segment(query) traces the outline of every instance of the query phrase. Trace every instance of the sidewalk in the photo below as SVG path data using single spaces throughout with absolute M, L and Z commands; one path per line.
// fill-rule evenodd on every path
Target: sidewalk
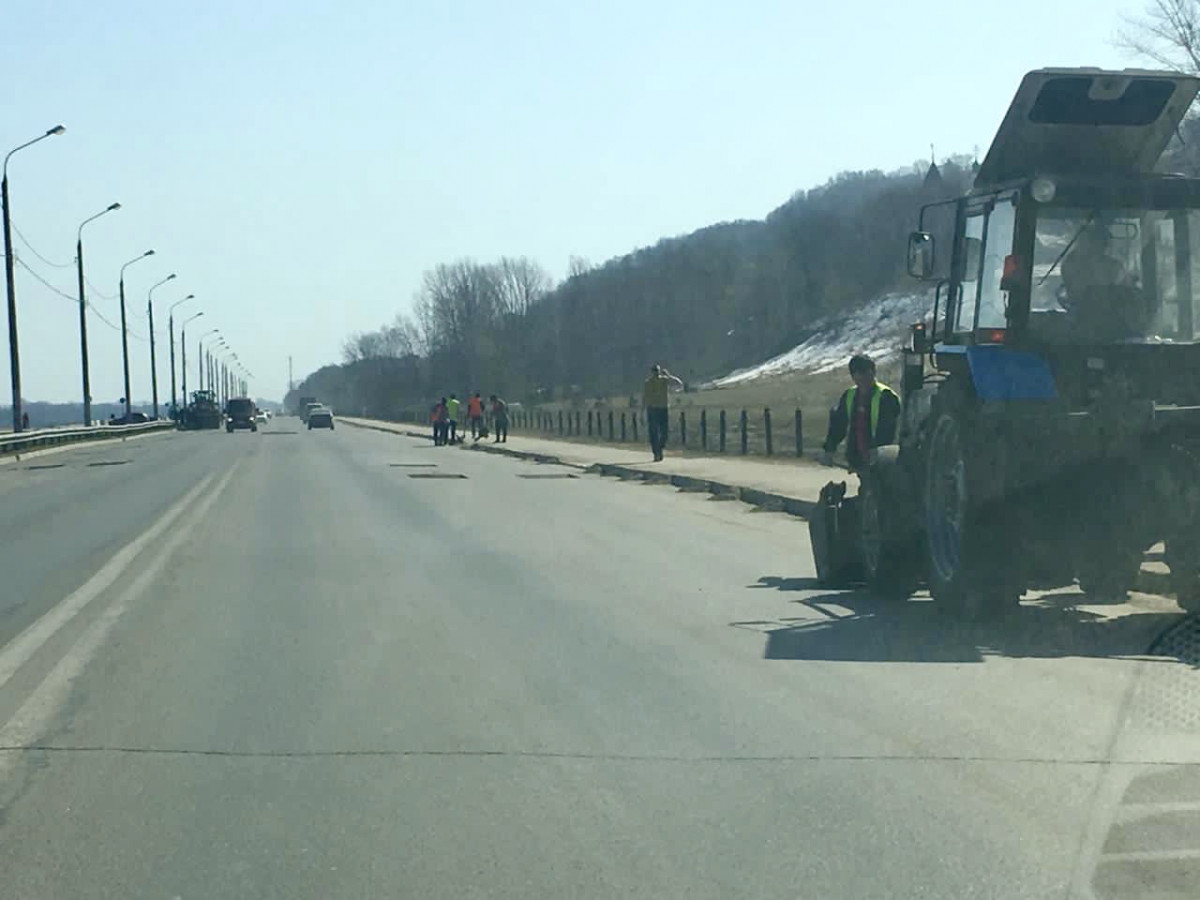
M 704 491 L 764 508 L 806 517 L 815 506 L 821 489 L 829 481 L 846 481 L 850 493 L 857 492 L 857 477 L 842 469 L 825 467 L 812 462 L 792 459 L 768 460 L 735 456 L 683 456 L 668 450 L 664 462 L 653 462 L 648 448 L 635 449 L 511 435 L 504 445 L 482 440 L 476 444 L 469 439 L 459 449 L 495 453 L 540 462 L 569 466 L 603 475 L 671 484 L 683 490 Z M 358 427 L 430 439 L 429 431 L 409 424 L 340 417 L 337 421 Z

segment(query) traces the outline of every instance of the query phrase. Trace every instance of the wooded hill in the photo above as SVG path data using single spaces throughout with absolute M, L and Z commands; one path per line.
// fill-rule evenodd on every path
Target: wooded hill
M 526 403 L 636 392 L 649 364 L 660 361 L 689 382 L 698 382 L 779 353 L 806 338 L 810 324 L 824 315 L 852 309 L 904 282 L 904 245 L 921 203 L 959 194 L 970 186 L 971 159 L 957 156 L 940 164 L 932 174 L 924 164 L 899 172 L 847 172 L 819 187 L 797 193 L 762 220 L 719 223 L 592 266 L 573 260 L 569 276 L 556 286 L 536 262 L 523 258 L 484 263 L 464 259 L 438 266 L 426 273 L 412 318 L 403 315 L 376 331 L 349 337 L 342 362 L 319 369 L 297 387 L 296 394 L 316 395 L 342 412 L 386 416 L 429 402 L 437 395 L 478 390 Z

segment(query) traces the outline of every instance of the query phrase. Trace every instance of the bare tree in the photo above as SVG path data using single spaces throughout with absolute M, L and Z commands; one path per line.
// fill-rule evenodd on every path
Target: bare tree
M 1151 0 L 1140 17 L 1124 17 L 1124 27 L 1119 31 L 1115 42 L 1118 47 L 1172 70 L 1200 74 L 1200 0 Z
M 514 258 L 502 257 L 494 267 L 496 271 L 498 297 L 501 314 L 523 317 L 548 293 L 552 286 L 551 278 L 537 263 L 525 257 Z

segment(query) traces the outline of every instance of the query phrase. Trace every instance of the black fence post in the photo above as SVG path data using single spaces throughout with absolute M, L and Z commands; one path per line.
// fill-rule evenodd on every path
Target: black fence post
M 608 437 L 610 442 L 615 439 L 614 422 L 614 412 L 610 409 L 607 414 L 608 424 Z
M 727 419 L 725 410 L 721 409 L 719 413 L 719 452 L 723 455 L 726 451 L 727 427 Z
M 802 415 L 801 410 L 797 408 L 794 415 L 795 445 L 795 455 L 800 458 L 803 454 L 802 425 Z
M 593 437 L 593 411 L 589 410 L 587 416 L 587 433 L 588 437 Z
M 578 438 L 582 433 L 581 424 L 581 412 L 576 409 L 575 416 L 575 434 Z
M 771 412 L 769 408 L 764 408 L 763 412 L 766 448 L 766 455 L 769 456 L 773 455 L 773 442 Z
M 699 424 L 701 449 L 706 452 L 708 448 L 707 433 L 707 410 L 701 409 Z
M 632 422 L 632 432 L 633 440 L 636 444 L 638 441 L 638 428 L 640 416 L 641 415 L 640 411 L 635 411 L 631 414 Z
M 623 443 L 627 441 L 627 414 L 623 411 L 620 417 L 620 441 Z
M 559 435 L 564 435 L 564 430 L 563 411 L 560 409 L 557 414 L 557 426 Z
M 748 417 L 747 412 L 744 408 L 740 413 L 739 421 L 740 431 L 740 447 L 741 455 L 747 455 L 748 451 Z
M 687 443 L 686 414 L 682 409 L 679 413 L 679 423 L 680 443 L 681 447 L 686 447 Z

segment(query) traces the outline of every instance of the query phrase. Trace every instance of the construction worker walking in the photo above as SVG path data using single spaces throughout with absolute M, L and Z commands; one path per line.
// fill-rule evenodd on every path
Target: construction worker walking
M 480 394 L 477 390 L 468 400 L 467 406 L 471 429 L 472 438 L 478 438 L 480 430 L 483 424 L 484 413 L 483 402 Z
M 490 398 L 493 428 L 495 435 L 494 442 L 507 442 L 508 432 L 508 408 L 506 402 L 492 394 Z
M 455 394 L 452 393 L 447 404 L 448 422 L 448 443 L 452 445 L 456 442 L 456 435 L 460 412 L 461 405 Z
M 668 372 L 665 368 L 656 364 L 651 367 L 650 374 L 644 383 L 643 394 L 643 405 L 645 410 L 649 440 L 655 461 L 662 461 L 669 434 L 669 390 L 673 387 L 680 390 L 683 386 L 682 380 Z
M 876 365 L 870 357 L 861 354 L 853 356 L 849 363 L 849 373 L 855 384 L 845 391 L 831 412 L 822 461 L 826 465 L 834 465 L 833 453 L 844 438 L 847 443 L 847 458 L 849 469 L 856 471 L 864 470 L 872 461 L 875 448 L 895 443 L 900 410 L 900 399 L 892 389 L 876 380 Z

